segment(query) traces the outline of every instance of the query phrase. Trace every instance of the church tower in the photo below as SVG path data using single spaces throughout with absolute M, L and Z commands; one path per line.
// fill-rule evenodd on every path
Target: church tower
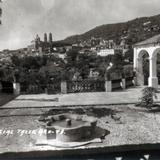
M 47 43 L 47 34 L 45 32 L 44 37 L 44 42 Z
M 52 43 L 52 33 L 49 33 L 49 43 Z
M 38 49 L 40 45 L 40 41 L 41 43 L 39 35 L 37 33 L 35 40 L 35 49 Z

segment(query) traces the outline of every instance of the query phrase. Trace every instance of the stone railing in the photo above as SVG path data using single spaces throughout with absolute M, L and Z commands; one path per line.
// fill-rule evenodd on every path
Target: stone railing
M 42 85 L 35 84 L 31 84 L 29 85 L 21 83 L 20 86 L 20 93 L 23 94 L 38 94 L 46 92 L 45 91 L 46 86 Z
M 127 88 L 134 85 L 135 84 L 134 79 L 133 77 L 129 77 L 125 79 L 126 83 L 126 88 Z
M 84 80 L 80 81 L 67 81 L 67 93 L 83 92 L 100 92 L 105 91 L 105 81 L 95 80 Z
M 136 86 L 136 78 L 134 77 L 128 77 L 126 78 L 120 79 L 108 81 L 105 82 L 105 91 L 108 92 L 114 91 L 120 89 L 125 89 L 132 86 Z
M 20 90 L 21 94 L 37 94 L 41 93 L 54 94 L 61 93 L 61 86 L 62 82 L 58 81 L 53 81 L 55 82 L 49 83 L 46 85 L 30 84 L 29 85 L 22 83 L 20 84 L 21 88 L 20 86 L 21 89 Z
M 112 89 L 113 91 L 118 89 L 122 89 L 122 85 L 121 82 L 122 84 L 122 79 L 118 79 L 116 80 L 112 80 Z
M 14 83 L 12 84 L 14 85 L 7 89 L 9 90 L 13 90 L 13 92 L 15 95 L 24 94 L 38 94 L 42 93 L 51 94 L 56 94 L 60 93 L 65 94 L 69 93 L 86 92 L 110 92 L 115 91 L 119 89 L 125 89 L 131 86 L 135 86 L 136 84 L 136 78 L 134 77 L 129 77 L 127 78 L 120 79 L 114 80 L 108 80 L 104 81 L 100 80 L 90 80 L 72 81 L 57 81 L 50 83 L 46 85 L 28 85 L 21 83 Z M 1 92 L 7 88 L 3 88 L 3 86 L 1 83 L 1 89 L 0 87 Z

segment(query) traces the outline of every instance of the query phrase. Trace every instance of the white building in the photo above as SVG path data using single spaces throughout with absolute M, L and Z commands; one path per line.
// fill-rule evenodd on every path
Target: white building
M 115 54 L 115 50 L 113 49 L 100 49 L 97 53 L 97 55 L 104 57 L 110 55 L 114 55 Z
M 149 59 L 149 74 L 148 83 L 149 87 L 151 87 L 158 88 L 158 84 L 157 69 L 157 54 L 160 54 L 160 34 L 155 36 L 154 36 L 148 39 L 138 43 L 133 46 L 134 48 L 134 69 L 136 73 L 137 83 L 137 85 L 144 85 L 144 79 L 143 62 L 143 55 L 147 55 Z

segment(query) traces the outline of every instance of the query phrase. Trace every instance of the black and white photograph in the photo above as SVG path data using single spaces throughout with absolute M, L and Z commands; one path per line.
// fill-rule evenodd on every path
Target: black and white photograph
M 160 160 L 160 0 L 0 0 L 0 159 L 5 160 Z

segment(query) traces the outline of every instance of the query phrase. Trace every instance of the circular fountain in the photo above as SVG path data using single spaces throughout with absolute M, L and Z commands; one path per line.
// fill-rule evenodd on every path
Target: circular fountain
M 45 120 L 45 127 L 47 130 L 47 139 L 56 139 L 57 141 L 66 142 L 75 142 L 90 138 L 94 134 L 97 122 L 97 118 L 91 117 L 91 116 L 72 114 L 61 114 L 57 115 L 51 116 L 46 119 Z

